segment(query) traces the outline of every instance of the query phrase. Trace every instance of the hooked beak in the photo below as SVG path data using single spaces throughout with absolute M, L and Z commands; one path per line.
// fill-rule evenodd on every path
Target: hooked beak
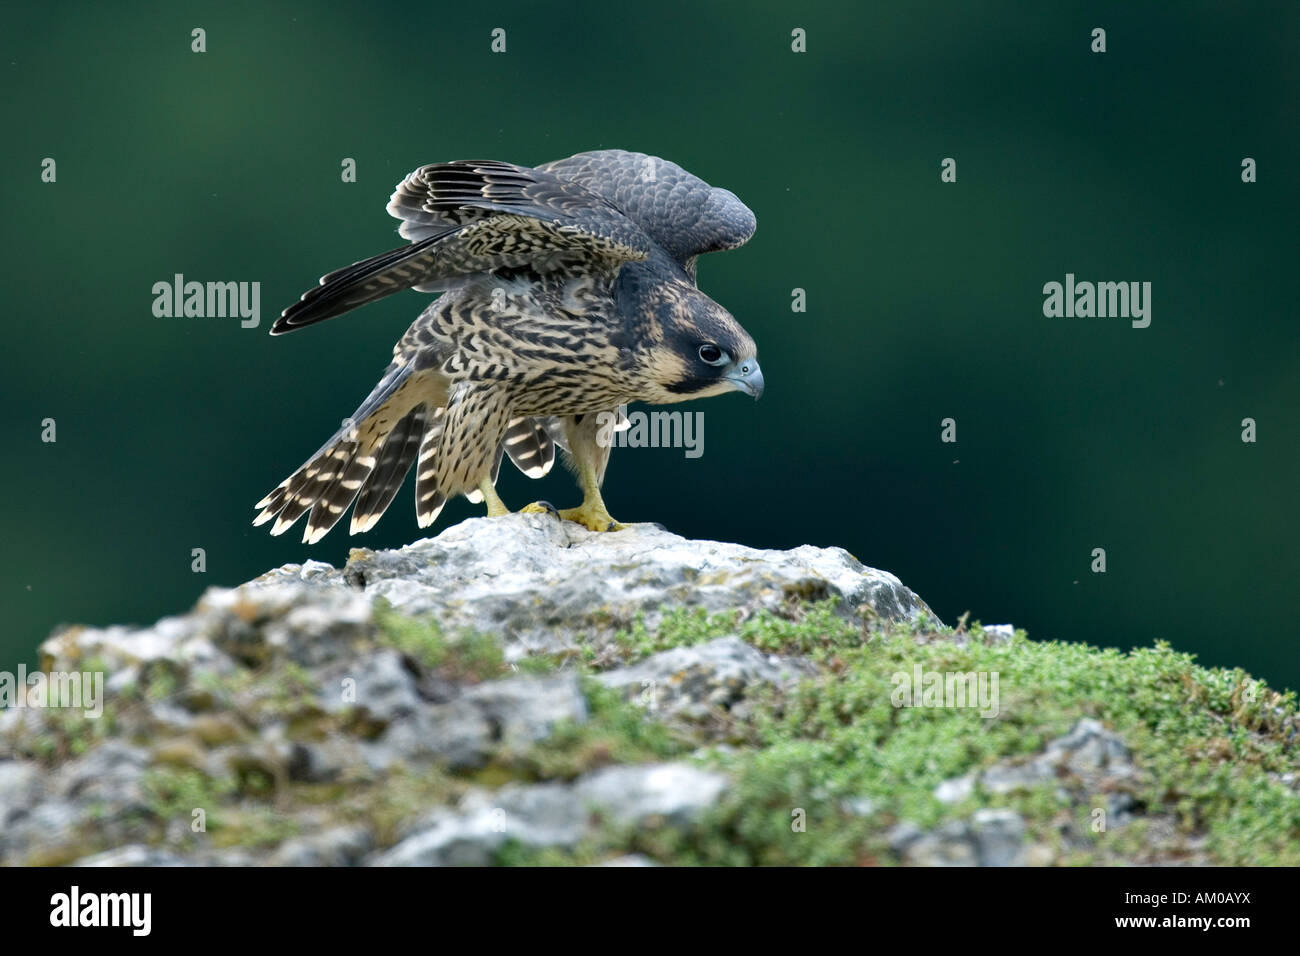
M 761 369 L 756 359 L 751 359 L 733 363 L 729 372 L 724 377 L 734 388 L 751 396 L 756 400 L 762 396 L 764 389 L 764 381 Z

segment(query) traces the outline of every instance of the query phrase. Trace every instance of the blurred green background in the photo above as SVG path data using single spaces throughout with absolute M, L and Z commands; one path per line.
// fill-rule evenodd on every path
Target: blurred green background
M 759 232 L 746 248 L 702 261 L 700 285 L 735 314 L 757 339 L 769 389 L 758 405 L 735 395 L 707 401 L 704 457 L 648 448 L 615 453 L 605 487 L 610 509 L 624 521 L 657 520 L 678 533 L 762 546 L 839 545 L 912 586 L 950 624 L 965 610 L 987 623 L 1011 621 L 1038 637 L 1128 647 L 1164 639 L 1212 664 L 1238 664 L 1278 685 L 1300 686 L 1294 619 L 1299 459 L 1296 294 L 1298 4 L 993 3 L 313 4 L 11 4 L 3 37 L 4 352 L 2 669 L 34 654 L 56 623 L 143 623 L 187 609 L 206 585 L 234 585 L 279 564 L 313 558 L 342 563 L 350 546 L 393 547 L 418 538 L 409 483 L 374 532 L 350 540 L 342 527 L 313 548 L 250 527 L 254 503 L 312 452 L 369 391 L 398 337 L 429 299 L 411 291 L 286 339 L 266 335 L 273 317 L 327 271 L 401 243 L 383 209 L 394 183 L 423 162 L 488 157 L 532 165 L 582 150 L 612 146 L 659 154 L 736 193 L 758 214 Z M 1070 271 L 1082 279 L 1151 281 L 1154 321 L 1142 331 L 1119 319 L 1044 319 L 1041 287 Z M 192 280 L 261 281 L 262 326 L 247 331 L 234 319 L 154 318 L 151 286 L 180 272 Z M 500 491 L 514 507 L 542 496 L 566 507 L 578 494 L 563 471 L 535 484 L 506 467 Z M 462 501 L 447 507 L 436 531 L 480 510 Z M 940 183 L 942 158 L 958 160 L 958 183 Z M 939 442 L 943 418 L 957 419 L 958 444 Z M 1240 182 L 1244 156 L 1259 161 L 1259 182 Z M 1107 53 L 1089 52 L 1094 26 L 1107 29 Z M 1108 573 L 1089 572 L 1094 547 L 1106 548 Z M 357 159 L 358 182 L 340 182 L 342 158 Z M 191 548 L 206 548 L 207 574 L 191 572 Z M 40 182 L 42 158 L 57 159 L 57 183 Z M 807 30 L 807 53 L 790 52 L 792 28 Z M 507 53 L 489 52 L 494 27 L 507 30 Z M 1246 416 L 1258 420 L 1258 443 L 1239 440 Z M 190 52 L 192 28 L 206 29 L 207 53 Z M 44 418 L 57 420 L 57 444 L 40 442 Z M 807 313 L 791 313 L 793 288 L 807 290 Z

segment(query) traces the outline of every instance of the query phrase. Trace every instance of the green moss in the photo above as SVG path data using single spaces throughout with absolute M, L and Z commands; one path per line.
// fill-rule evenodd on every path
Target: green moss
M 741 623 L 737 631 L 741 638 L 762 650 L 772 653 L 807 655 L 819 660 L 827 658 L 840 649 L 858 647 L 868 639 L 862 620 L 850 618 L 839 612 L 836 602 L 822 601 L 817 603 L 791 607 L 783 617 L 770 613 L 760 613 Z
M 641 614 L 629 627 L 616 632 L 612 641 L 621 653 L 610 664 L 634 661 L 668 649 L 695 645 L 728 635 L 738 636 L 766 652 L 808 655 L 821 659 L 834 653 L 837 648 L 858 646 L 868 640 L 867 617 L 844 614 L 835 600 L 824 600 L 811 603 L 788 602 L 780 615 L 764 612 L 747 617 L 739 611 L 725 611 L 710 615 L 704 608 L 674 608 L 665 612 L 658 626 L 651 629 Z
M 210 671 L 197 673 L 194 683 L 197 689 L 210 695 L 218 705 L 228 706 L 258 683 L 259 672 L 245 668 L 241 668 L 227 675 L 219 675 Z
M 892 862 L 887 835 L 902 820 L 927 828 L 969 815 L 978 806 L 1011 806 L 1025 819 L 1031 841 L 1051 849 L 1064 864 L 1176 860 L 1194 843 L 1216 864 L 1300 864 L 1300 798 L 1268 775 L 1297 770 L 1295 696 L 1276 694 L 1241 672 L 1205 669 L 1163 643 L 1129 652 L 1014 637 L 994 640 L 977 624 L 959 635 L 935 633 L 913 623 L 867 632 L 823 602 L 786 617 L 763 613 L 745 621 L 693 611 L 669 615 L 657 631 L 639 624 L 620 636 L 619 645 L 633 657 L 734 632 L 765 651 L 806 654 L 820 664 L 819 675 L 758 707 L 755 746 L 715 753 L 708 762 L 727 771 L 735 782 L 724 801 L 692 829 L 607 833 L 583 846 L 584 859 L 637 850 L 669 862 L 689 864 L 855 864 Z M 1093 833 L 1090 809 L 1105 805 L 1105 794 L 1061 795 L 1056 783 L 1000 796 L 978 793 L 954 806 L 933 797 L 938 783 L 1036 754 L 1085 716 L 1100 719 L 1126 742 L 1140 771 L 1130 792 L 1139 810 L 1134 822 Z M 1000 702 L 997 717 L 982 718 L 976 708 L 892 706 L 893 674 L 910 672 L 918 663 L 924 671 L 998 673 Z M 503 857 L 514 862 L 548 862 L 557 856 L 512 847 Z M 875 808 L 865 817 L 851 809 L 863 797 Z M 539 771 L 569 773 L 582 767 L 542 765 Z M 1063 823 L 1085 847 L 1061 841 Z
M 100 743 L 114 736 L 118 728 L 118 705 L 112 701 L 105 701 L 99 718 L 87 718 L 83 709 L 58 707 L 49 707 L 33 712 L 33 720 L 38 721 L 36 733 L 16 735 L 9 743 L 19 756 L 37 759 L 48 764 L 55 764 L 67 759 L 81 756 Z
M 548 737 L 519 754 L 503 756 L 475 775 L 475 783 L 500 785 L 506 779 L 531 781 L 548 780 L 570 780 L 584 773 L 612 764 L 633 764 L 675 758 L 689 751 L 690 744 L 670 728 L 647 717 L 646 711 L 590 677 L 583 677 L 582 686 L 588 705 L 589 719 L 582 723 L 567 721 L 559 723 Z
M 513 669 L 519 674 L 538 676 L 546 676 L 554 673 L 565 667 L 571 661 L 577 662 L 581 656 L 574 652 L 551 654 L 536 654 L 524 657 L 513 663 Z
M 214 780 L 200 771 L 188 768 L 156 767 L 146 771 L 142 779 L 142 785 L 149 810 L 156 818 L 164 823 L 182 819 L 187 826 L 191 823 L 194 809 L 203 809 L 205 816 L 205 825 L 208 832 L 219 830 L 224 820 L 222 805 L 228 796 L 236 792 L 237 786 L 233 778 Z
M 450 804 L 465 792 L 466 784 L 436 767 L 418 771 L 399 766 L 374 779 L 352 779 L 326 784 L 294 784 L 286 796 L 287 805 L 296 807 L 315 806 L 326 807 L 335 823 L 364 825 L 370 828 L 379 846 L 388 846 L 398 841 L 404 827 L 434 807 Z
M 395 612 L 387 602 L 380 599 L 375 604 L 376 639 L 379 643 L 399 650 L 428 670 L 436 672 L 449 680 L 476 682 L 502 676 L 508 672 L 499 638 L 465 629 L 454 636 L 447 635 L 435 620 L 409 617 Z
M 290 838 L 297 836 L 302 832 L 298 821 L 273 807 L 262 805 L 254 805 L 249 807 L 240 807 L 226 814 L 225 824 L 221 829 L 212 834 L 212 845 L 216 848 L 271 848 Z
M 437 768 L 417 772 L 400 767 L 378 777 L 354 777 L 329 784 L 279 783 L 251 768 L 216 780 L 195 769 L 155 766 L 142 778 L 148 809 L 156 824 L 151 842 L 161 841 L 167 824 L 179 820 L 189 829 L 196 808 L 205 810 L 205 833 L 187 835 L 182 842 L 202 841 L 214 848 L 273 846 L 302 832 L 297 814 L 315 807 L 328 813 L 331 825 L 358 824 L 368 826 L 381 846 L 398 841 L 402 827 L 432 807 L 446 804 L 463 794 L 466 785 Z
M 658 626 L 652 630 L 646 623 L 644 615 L 638 615 L 629 627 L 615 632 L 613 643 L 621 652 L 620 661 L 636 660 L 675 647 L 692 646 L 735 631 L 737 616 L 730 613 L 709 616 L 704 608 L 674 608 L 665 612 Z
M 147 666 L 142 676 L 145 692 L 150 699 L 160 701 L 172 697 L 180 683 L 180 678 L 175 667 L 170 662 L 156 661 Z

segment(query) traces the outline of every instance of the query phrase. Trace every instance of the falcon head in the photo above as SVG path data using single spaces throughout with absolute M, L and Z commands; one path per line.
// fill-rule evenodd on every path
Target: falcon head
M 757 399 L 762 395 L 764 383 L 754 340 L 729 312 L 692 285 L 673 283 L 662 286 L 653 309 L 652 324 L 658 327 L 645 359 L 648 376 L 657 395 L 645 399 L 655 403 L 669 403 L 713 396 L 730 391 L 740 391 Z

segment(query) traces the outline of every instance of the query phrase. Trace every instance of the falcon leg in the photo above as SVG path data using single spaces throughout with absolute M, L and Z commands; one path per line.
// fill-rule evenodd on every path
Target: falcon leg
M 579 482 L 584 492 L 584 502 L 577 508 L 563 509 L 559 511 L 560 518 L 578 523 L 592 531 L 615 531 L 623 529 L 627 526 L 616 521 L 609 513 L 601 496 L 594 466 L 588 461 L 578 460 Z
M 548 502 L 541 501 L 530 504 L 521 509 L 521 513 L 541 514 L 546 513 L 580 524 L 592 531 L 601 532 L 621 530 L 627 526 L 620 523 L 609 514 L 600 491 L 610 452 L 609 444 L 600 442 L 599 415 L 589 413 L 564 419 L 564 424 L 568 455 L 584 495 L 583 503 L 578 507 L 558 511 Z
M 494 486 L 490 480 L 485 478 L 478 487 L 487 506 L 487 516 L 496 517 L 510 514 L 509 510 L 496 492 Z
M 610 452 L 609 444 L 600 442 L 599 416 L 589 413 L 567 418 L 564 424 L 569 453 L 584 495 L 583 503 L 579 507 L 560 510 L 557 517 L 578 523 L 592 531 L 600 532 L 621 530 L 626 526 L 619 523 L 609 514 L 601 495 L 600 489 Z M 554 512 L 554 508 L 543 502 L 538 502 L 521 509 L 526 513 Z

